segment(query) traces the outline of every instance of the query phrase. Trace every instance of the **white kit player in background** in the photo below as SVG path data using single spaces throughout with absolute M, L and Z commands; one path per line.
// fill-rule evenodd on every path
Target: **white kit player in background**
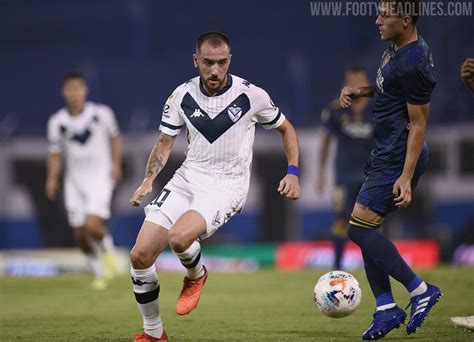
M 144 333 L 135 334 L 135 341 L 168 341 L 160 315 L 158 301 L 160 287 L 154 261 L 168 244 L 180 260 L 187 272 L 181 293 L 176 304 L 176 312 L 180 315 L 188 314 L 197 306 L 208 272 L 202 263 L 200 242 L 214 233 L 243 208 L 248 193 L 255 128 L 257 123 L 268 129 L 276 129 L 281 133 L 288 162 L 288 170 L 280 170 L 283 178 L 277 189 L 282 196 L 293 199 L 299 198 L 300 192 L 298 168 L 299 151 L 296 132 L 291 124 L 273 103 L 265 91 L 241 78 L 227 73 L 231 59 L 229 38 L 220 32 L 209 32 L 201 35 L 197 40 L 194 64 L 200 75 L 179 86 L 166 101 L 163 111 L 159 137 L 149 157 L 144 180 L 131 199 L 132 206 L 140 205 L 143 197 L 151 193 L 153 181 L 166 164 L 175 139 L 182 127 L 186 127 L 189 144 L 184 162 L 158 196 L 145 209 L 146 216 L 131 253 L 133 290 L 144 321 Z
M 50 117 L 48 124 L 49 153 L 46 186 L 46 194 L 50 200 L 56 200 L 62 166 L 64 160 L 64 189 L 65 205 L 70 225 L 74 228 L 74 236 L 80 249 L 85 253 L 90 266 L 95 276 L 92 287 L 96 289 L 104 289 L 117 270 L 117 262 L 112 237 L 107 231 L 104 221 L 110 217 L 111 200 L 115 182 L 121 180 L 121 147 L 120 132 L 113 111 L 107 106 L 86 101 L 88 90 L 85 79 L 80 73 L 70 73 L 63 79 L 62 93 L 66 106 Z

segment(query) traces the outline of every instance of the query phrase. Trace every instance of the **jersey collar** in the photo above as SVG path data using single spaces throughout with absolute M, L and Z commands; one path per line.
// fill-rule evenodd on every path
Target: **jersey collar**
M 422 38 L 419 34 L 417 40 L 411 42 L 403 46 L 396 50 L 394 44 L 391 44 L 388 49 L 391 56 L 393 56 L 399 54 L 403 51 L 414 45 L 419 44 L 417 43 L 422 42 Z
M 214 96 L 218 96 L 223 94 L 232 87 L 232 84 L 233 82 L 231 74 L 227 74 L 227 84 Z M 206 96 L 211 97 L 205 89 L 202 82 L 201 77 L 199 79 L 199 86 L 202 93 Z

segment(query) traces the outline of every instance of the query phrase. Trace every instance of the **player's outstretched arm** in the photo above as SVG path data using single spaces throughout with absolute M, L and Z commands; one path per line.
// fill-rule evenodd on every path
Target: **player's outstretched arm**
M 142 183 L 133 195 L 130 201 L 132 206 L 139 206 L 144 196 L 150 194 L 152 190 L 153 181 L 165 165 L 168 159 L 173 145 L 176 138 L 176 136 L 171 136 L 161 132 L 159 137 L 153 148 L 152 152 L 150 154 L 147 165 L 144 179 Z
M 59 179 L 61 171 L 62 165 L 62 157 L 60 152 L 53 152 L 55 153 L 50 153 L 48 158 L 47 165 L 47 170 L 46 189 L 45 189 L 47 197 L 52 201 L 56 199 L 57 193 L 59 186 Z
M 360 97 L 373 97 L 375 92 L 375 88 L 372 86 L 367 86 L 365 87 L 346 87 L 342 88 L 340 95 L 339 101 L 342 108 L 346 108 L 350 106 L 351 105 L 353 100 Z
M 460 70 L 460 74 L 461 78 L 474 96 L 474 58 L 467 58 L 462 65 Z
M 407 141 L 407 146 L 404 167 L 401 175 L 395 183 L 393 189 L 393 193 L 395 198 L 396 206 L 401 207 L 407 207 L 411 202 L 411 182 L 425 139 L 425 133 L 430 104 L 418 105 L 407 104 L 408 112 L 410 123 L 410 128 Z
M 300 195 L 300 188 L 298 176 L 299 149 L 296 131 L 291 123 L 286 118 L 285 121 L 276 129 L 282 134 L 283 144 L 289 167 L 287 175 L 281 180 L 278 189 L 278 191 L 282 196 L 296 200 Z

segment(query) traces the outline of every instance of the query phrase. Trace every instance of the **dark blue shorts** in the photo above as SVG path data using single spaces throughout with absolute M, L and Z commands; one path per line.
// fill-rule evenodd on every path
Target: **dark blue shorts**
M 403 170 L 403 163 L 383 163 L 370 161 L 365 172 L 365 179 L 360 190 L 356 202 L 370 209 L 383 217 L 396 210 L 397 208 L 395 204 L 394 197 L 392 192 L 394 184 L 400 176 Z M 421 176 L 425 170 L 429 159 L 427 153 L 418 160 L 412 180 L 412 191 L 415 189 Z
M 358 195 L 361 188 L 362 182 L 358 183 L 346 183 L 336 184 L 335 192 L 334 197 L 334 212 L 336 217 L 349 218 L 351 214 Z

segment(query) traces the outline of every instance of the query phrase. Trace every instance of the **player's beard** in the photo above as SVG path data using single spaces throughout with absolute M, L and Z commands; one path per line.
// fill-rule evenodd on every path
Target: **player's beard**
M 209 77 L 206 81 L 205 83 L 207 88 L 210 90 L 216 91 L 221 89 L 223 87 L 225 79 L 225 75 L 224 77 L 221 81 L 218 77 Z
M 207 89 L 213 92 L 216 92 L 223 88 L 226 78 L 224 75 L 224 77 L 221 81 L 219 78 L 215 77 L 210 77 L 204 81 L 204 84 Z

